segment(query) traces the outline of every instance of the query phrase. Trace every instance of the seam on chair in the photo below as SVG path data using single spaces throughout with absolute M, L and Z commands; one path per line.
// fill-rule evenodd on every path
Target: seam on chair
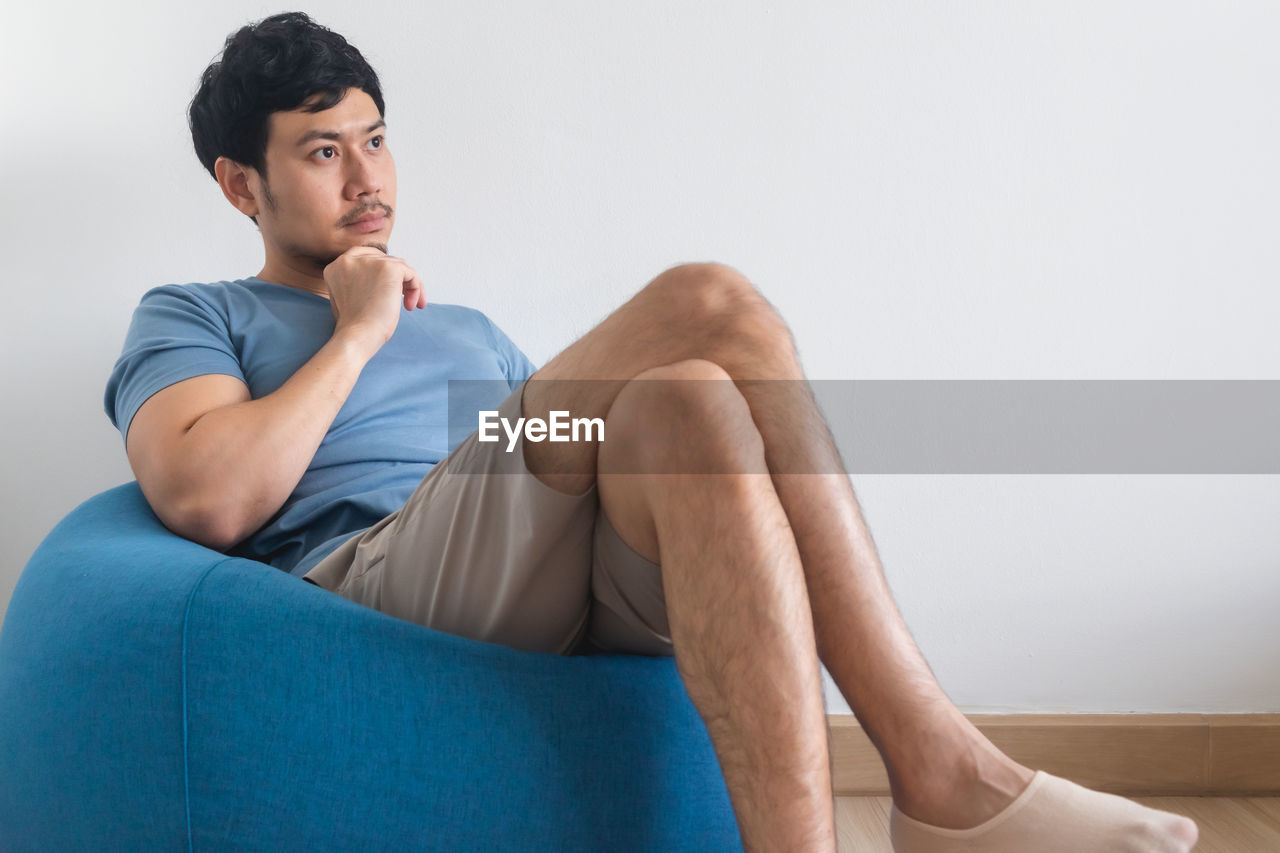
M 207 576 L 215 569 L 238 558 L 228 557 L 213 564 L 204 572 L 189 593 L 182 625 L 181 665 L 182 685 L 182 723 L 183 745 L 184 797 L 185 804 L 189 851 L 193 851 L 189 773 L 188 742 L 188 706 L 187 683 L 187 635 L 190 611 L 196 593 Z

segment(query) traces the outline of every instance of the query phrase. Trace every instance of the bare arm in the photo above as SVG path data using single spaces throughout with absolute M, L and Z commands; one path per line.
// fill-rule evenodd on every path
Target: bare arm
M 395 329 L 402 297 L 406 307 L 425 307 L 420 278 L 399 259 L 357 253 L 348 258 L 347 272 L 364 273 L 342 282 L 336 275 L 330 293 L 337 322 L 332 338 L 277 390 L 254 401 L 244 383 L 235 377 L 213 374 L 186 379 L 156 393 L 140 407 L 129 427 L 126 444 L 129 459 L 142 491 L 159 518 L 176 533 L 217 550 L 225 550 L 259 529 L 284 503 L 302 477 L 364 367 Z
M 254 401 L 244 383 L 232 376 L 206 375 L 179 382 L 152 396 L 137 412 L 128 432 L 127 453 L 141 489 L 163 522 L 174 532 L 218 550 L 225 550 L 260 528 L 283 504 L 300 479 L 372 353 L 347 336 L 334 336 L 277 391 Z M 194 419 L 190 415 L 205 410 Z

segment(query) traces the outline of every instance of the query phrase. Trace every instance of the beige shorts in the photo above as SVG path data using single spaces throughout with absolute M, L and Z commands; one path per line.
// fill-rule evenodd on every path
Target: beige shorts
M 436 630 L 524 650 L 569 655 L 620 653 L 671 656 L 672 651 L 660 566 L 639 555 L 621 539 L 601 509 L 595 484 L 583 495 L 567 495 L 538 480 L 525 466 L 523 433 L 509 453 L 506 440 L 481 443 L 474 432 L 423 478 L 403 507 L 347 541 L 307 572 L 304 579 L 357 603 Z M 499 416 L 513 421 L 520 416 L 524 384 L 499 405 Z

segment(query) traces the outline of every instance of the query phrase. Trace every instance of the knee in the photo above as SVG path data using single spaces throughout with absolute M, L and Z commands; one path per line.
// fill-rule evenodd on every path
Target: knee
M 748 404 L 725 369 L 709 360 L 689 359 L 643 371 L 622 387 L 606 417 L 606 438 L 599 453 L 612 455 L 611 470 L 630 473 L 741 473 L 751 469 L 764 474 L 763 441 L 752 418 Z
M 745 274 L 728 265 L 715 262 L 682 263 L 667 269 L 650 282 L 647 288 L 666 301 L 710 315 L 751 310 L 765 299 Z
M 666 315 L 686 329 L 690 339 L 694 339 L 716 364 L 740 363 L 743 352 L 769 361 L 780 357 L 795 361 L 794 340 L 784 320 L 754 284 L 741 272 L 724 264 L 709 262 L 682 264 L 666 270 L 648 285 L 649 295 L 660 302 Z

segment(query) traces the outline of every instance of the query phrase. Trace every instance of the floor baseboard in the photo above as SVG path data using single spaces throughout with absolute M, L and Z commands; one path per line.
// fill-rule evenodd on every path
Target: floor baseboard
M 1280 714 L 1135 714 L 995 715 L 973 714 L 965 716 L 997 747 L 1023 765 L 1057 775 L 1090 788 L 1128 796 L 1280 796 Z M 881 757 L 853 715 L 828 715 L 834 792 L 838 796 L 888 796 L 890 792 Z

